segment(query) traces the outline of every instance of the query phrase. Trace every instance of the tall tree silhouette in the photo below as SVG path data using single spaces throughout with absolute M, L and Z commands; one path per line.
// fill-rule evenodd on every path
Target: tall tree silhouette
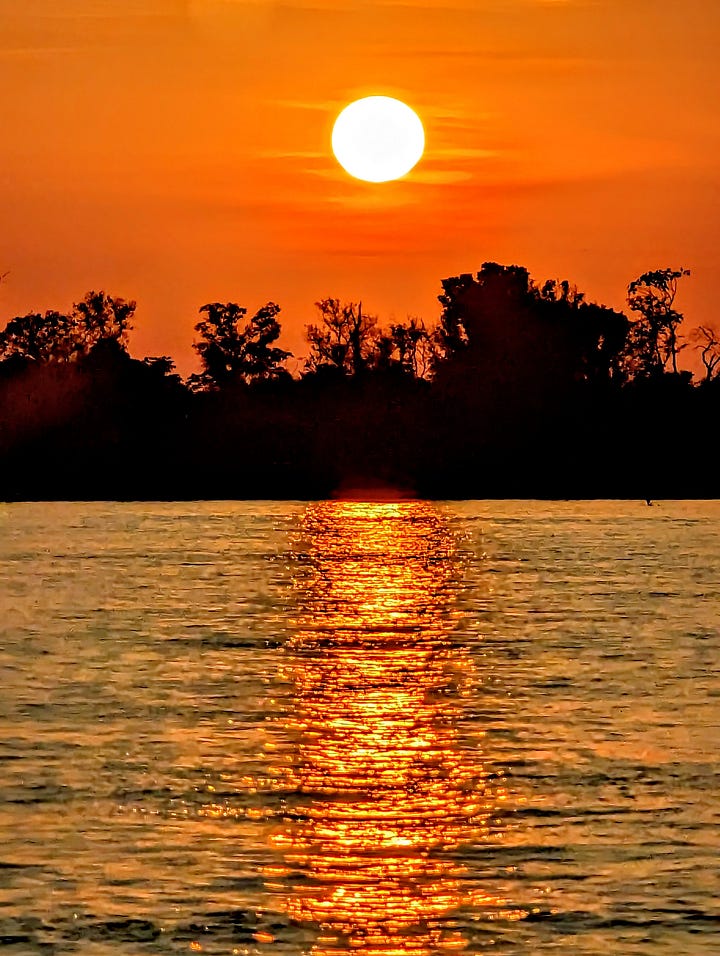
M 361 302 L 342 302 L 338 299 L 327 298 L 314 303 L 320 314 L 320 322 L 316 325 L 311 324 L 306 327 L 306 335 L 310 348 L 305 368 L 312 373 L 323 369 L 333 369 L 347 376 L 359 376 L 373 364 L 378 335 L 377 317 L 363 312 Z
M 274 380 L 289 375 L 283 364 L 291 353 L 273 345 L 281 335 L 281 326 L 277 318 L 281 308 L 271 301 L 258 310 L 250 319 L 246 321 L 247 309 L 231 302 L 207 304 L 199 310 L 208 317 L 194 327 L 202 339 L 193 346 L 201 358 L 203 372 L 199 375 L 191 376 L 191 385 L 203 388 L 223 388 L 233 384 L 249 384 L 260 381 Z
M 675 270 L 667 268 L 645 273 L 628 285 L 628 306 L 638 317 L 631 325 L 625 352 L 625 365 L 630 378 L 651 378 L 668 371 L 678 374 L 677 354 L 686 346 L 679 341 L 678 328 L 684 317 L 674 306 L 679 279 L 690 274 L 689 270 L 681 269 Z
M 467 274 L 444 280 L 440 302 L 444 306 L 437 340 L 445 358 L 439 370 L 444 381 L 457 376 L 462 368 L 465 386 L 496 389 L 522 387 L 528 397 L 534 388 L 546 393 L 582 381 L 597 383 L 619 378 L 621 354 L 627 331 L 627 319 L 620 313 L 585 301 L 585 297 L 567 282 L 548 281 L 541 286 L 536 285 L 524 267 L 487 262 L 475 276 Z

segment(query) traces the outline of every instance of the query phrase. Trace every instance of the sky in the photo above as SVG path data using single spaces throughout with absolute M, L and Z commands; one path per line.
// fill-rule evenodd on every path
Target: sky
M 689 268 L 677 298 L 688 327 L 715 321 L 714 287 L 720 264 L 720 129 L 718 117 L 720 10 L 718 0 L 58 0 L 0 0 L 0 274 L 0 324 L 27 311 L 68 308 L 91 288 L 138 301 L 132 355 L 172 355 L 183 374 L 196 368 L 192 344 L 199 306 L 211 301 L 236 301 L 253 312 L 270 299 L 282 306 L 283 343 L 301 355 L 305 326 L 315 320 L 314 301 L 329 296 L 360 301 L 384 323 L 414 315 L 436 322 L 441 279 L 480 268 L 485 260 L 524 265 L 538 281 L 567 278 L 592 299 L 622 309 L 628 282 L 650 268 Z M 426 128 L 426 155 L 406 179 L 371 185 L 348 177 L 331 154 L 332 121 L 346 103 L 370 93 L 397 96 L 417 110 Z

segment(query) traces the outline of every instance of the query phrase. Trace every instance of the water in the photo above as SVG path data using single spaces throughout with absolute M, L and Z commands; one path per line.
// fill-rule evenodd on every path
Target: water
M 409 956 L 459 951 L 474 953 L 720 953 L 720 852 L 719 502 L 462 503 L 16 504 L 0 507 L 0 953 L 105 956 L 174 953 Z

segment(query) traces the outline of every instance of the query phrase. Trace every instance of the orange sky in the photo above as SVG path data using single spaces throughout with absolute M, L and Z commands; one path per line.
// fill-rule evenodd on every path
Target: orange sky
M 720 264 L 720 124 L 718 120 L 720 4 L 715 0 L 75 0 L 0 0 L 0 270 L 11 273 L 0 288 L 0 323 L 32 309 L 65 308 L 92 287 L 139 300 L 132 354 L 171 354 L 185 373 L 193 366 L 191 343 L 199 305 L 233 299 L 253 310 L 271 298 L 281 304 L 286 345 L 302 352 L 302 334 L 320 296 L 360 299 L 384 321 L 417 313 L 434 322 L 441 277 L 478 269 L 488 259 L 525 265 L 537 279 L 568 278 L 595 300 L 621 308 L 627 283 L 644 270 L 669 266 L 691 268 L 678 301 L 691 325 L 715 320 L 715 282 Z M 370 92 L 396 95 L 414 107 L 426 123 L 427 155 L 405 181 L 374 186 L 350 179 L 336 164 L 328 147 L 333 118 L 346 102 Z

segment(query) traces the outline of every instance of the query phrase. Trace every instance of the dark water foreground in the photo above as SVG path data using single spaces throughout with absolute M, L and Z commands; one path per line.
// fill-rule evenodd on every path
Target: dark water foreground
M 315 504 L 16 504 L 0 507 L 0 953 L 165 954 L 169 953 L 412 956 L 458 951 L 473 953 L 711 954 L 720 952 L 720 572 L 720 503 L 477 502 L 461 504 L 327 502 Z

